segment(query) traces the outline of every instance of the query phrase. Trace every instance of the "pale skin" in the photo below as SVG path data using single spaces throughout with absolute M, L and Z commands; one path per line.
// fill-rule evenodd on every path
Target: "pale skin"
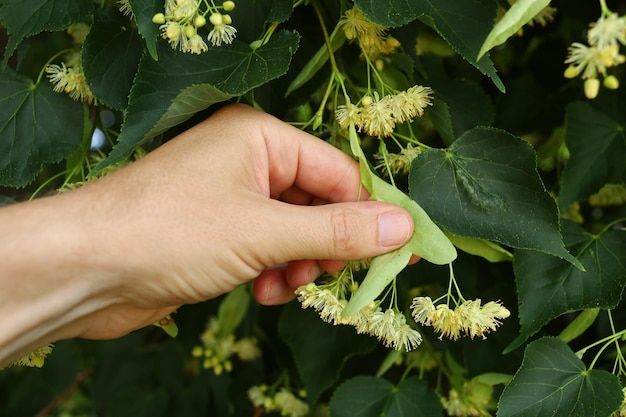
M 197 303 L 228 292 L 246 282 L 254 281 L 254 295 L 261 304 L 279 304 L 291 300 L 295 289 L 317 278 L 324 271 L 337 271 L 346 259 L 360 259 L 386 253 L 403 245 L 413 233 L 413 222 L 407 211 L 395 205 L 367 200 L 367 192 L 361 189 L 358 166 L 352 158 L 320 140 L 263 113 L 241 105 L 226 108 L 132 164 L 75 191 L 0 208 L 0 368 L 29 352 L 54 341 L 76 337 L 99 339 L 116 338 L 157 321 L 184 304 Z

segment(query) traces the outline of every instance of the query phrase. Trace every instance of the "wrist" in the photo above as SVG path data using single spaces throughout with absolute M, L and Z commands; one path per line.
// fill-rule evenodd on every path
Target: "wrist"
M 97 200 L 78 198 L 72 193 L 20 204 L 0 210 L 0 229 L 4 232 L 0 236 L 0 263 L 3 267 L 0 273 L 0 325 L 4 331 L 0 333 L 0 367 L 28 352 L 55 341 L 80 335 L 84 328 L 89 325 L 90 316 L 114 303 L 113 291 L 117 281 L 117 272 L 105 263 L 97 249 L 93 222 L 90 218 L 91 208 L 86 206 L 95 204 Z

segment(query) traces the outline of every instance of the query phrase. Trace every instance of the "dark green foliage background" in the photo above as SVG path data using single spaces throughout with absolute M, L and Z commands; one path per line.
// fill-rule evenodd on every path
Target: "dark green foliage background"
M 433 87 L 435 100 L 423 118 L 430 126 L 419 139 L 433 147 L 414 161 L 409 177 L 397 180 L 442 228 L 461 236 L 497 241 L 515 253 L 514 263 L 494 263 L 461 252 L 454 264 L 456 279 L 467 297 L 502 301 L 513 314 L 485 340 L 442 341 L 428 328 L 421 329 L 427 344 L 454 365 L 459 381 L 488 373 L 515 375 L 506 388 L 496 383 L 495 400 L 501 399 L 497 416 L 609 416 L 622 400 L 618 379 L 611 374 L 611 356 L 602 357 L 589 372 L 587 356 L 581 362 L 573 353 L 612 332 L 605 313 L 569 345 L 555 338 L 585 308 L 611 309 L 617 332 L 626 327 L 626 313 L 622 300 L 626 274 L 626 232 L 605 226 L 626 216 L 626 205 L 599 209 L 589 206 L 585 200 L 607 183 L 625 184 L 625 154 L 626 92 L 623 65 L 614 71 L 623 84 L 619 90 L 602 89 L 596 100 L 585 99 L 581 80 L 563 78 L 568 45 L 583 41 L 589 23 L 601 15 L 598 2 L 552 1 L 559 13 L 548 27 L 524 27 L 524 31 L 476 62 L 476 56 L 494 21 L 496 0 L 354 0 L 369 18 L 389 27 L 405 48 L 386 63 L 384 75 L 402 90 L 415 83 Z M 103 104 L 115 111 L 119 140 L 98 169 L 123 160 L 151 138 L 153 147 L 210 114 L 220 103 L 239 100 L 254 103 L 285 120 L 306 120 L 317 105 L 330 70 L 322 57 L 306 81 L 284 98 L 290 84 L 324 43 L 311 6 L 292 7 L 292 0 L 239 0 L 232 17 L 239 31 L 236 43 L 196 56 L 175 52 L 161 39 L 149 19 L 157 8 L 152 0 L 130 0 L 137 15 L 136 25 L 115 11 L 115 3 L 62 0 L 0 0 L 0 44 L 5 52 L 0 80 L 0 205 L 26 199 L 37 188 L 87 152 L 92 113 L 63 95 L 53 93 L 46 80 L 34 85 L 40 70 L 52 54 L 71 45 L 62 31 L 72 22 L 87 21 L 93 25 L 82 51 L 87 79 Z M 221 298 L 181 308 L 175 316 L 180 335 L 172 340 L 157 328 L 148 328 L 114 341 L 61 340 L 42 369 L 11 368 L 0 372 L 0 416 L 252 416 L 256 412 L 244 393 L 252 385 L 271 384 L 284 372 L 294 388 L 306 388 L 318 416 L 445 415 L 434 391 L 444 394 L 457 383 L 451 377 L 441 386 L 440 374 L 412 372 L 403 376 L 404 366 L 390 366 L 381 377 L 375 376 L 389 352 L 372 338 L 356 334 L 351 327 L 333 327 L 296 303 L 278 307 L 263 307 L 252 303 L 236 335 L 257 337 L 264 356 L 251 363 L 234 362 L 234 372 L 218 375 L 202 369 L 191 355 L 208 317 L 217 313 Z M 424 261 L 405 269 L 398 277 L 399 305 L 407 306 L 415 286 L 439 296 L 447 291 L 448 269 Z M 358 82 L 363 81 L 357 47 L 344 44 L 336 55 L 337 63 Z M 417 34 L 441 41 L 432 53 L 416 56 L 414 45 Z M 249 46 L 271 22 L 282 22 L 268 43 L 255 50 Z M 340 12 L 338 0 L 318 0 L 327 22 L 336 22 Z M 578 226 L 558 216 L 576 202 L 586 222 Z M 564 164 L 557 151 L 564 139 L 570 157 Z M 619 14 L 626 13 L 624 1 L 606 2 Z M 528 398 L 529 408 L 520 407 L 519 398 Z M 554 391 L 538 383 L 548 378 Z M 321 139 L 334 139 L 324 130 Z

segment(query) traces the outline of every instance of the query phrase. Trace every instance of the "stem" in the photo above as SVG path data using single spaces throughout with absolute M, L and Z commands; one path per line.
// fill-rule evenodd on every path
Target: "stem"
M 611 14 L 611 10 L 607 7 L 606 0 L 599 0 L 600 2 L 601 9 L 602 13 L 603 16 L 607 16 Z

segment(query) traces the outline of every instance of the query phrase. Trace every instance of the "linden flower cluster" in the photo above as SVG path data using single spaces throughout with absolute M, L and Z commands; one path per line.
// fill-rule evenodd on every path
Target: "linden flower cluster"
M 360 101 L 360 105 L 356 105 L 349 102 L 338 106 L 335 115 L 340 126 L 345 129 L 353 124 L 360 130 L 369 135 L 381 138 L 388 137 L 393 133 L 396 123 L 402 123 L 413 120 L 417 116 L 422 116 L 426 107 L 431 104 L 432 88 L 416 85 L 404 91 L 391 95 L 386 95 L 380 98 L 378 92 L 374 92 L 371 96 L 366 96 Z
M 374 167 L 381 170 L 384 175 L 388 175 L 389 174 L 388 169 L 392 175 L 400 173 L 407 176 L 412 162 L 421 152 L 421 148 L 415 147 L 410 143 L 397 154 L 391 153 L 385 155 L 375 154 L 374 157 L 380 163 Z M 387 166 L 388 170 L 382 168 L 386 168 Z
M 34 351 L 24 356 L 15 362 L 10 365 L 13 366 L 21 366 L 34 367 L 41 368 L 44 364 L 46 356 L 50 354 L 53 349 L 53 345 L 49 344 Z
M 310 283 L 297 289 L 296 294 L 304 309 L 311 307 L 317 311 L 322 320 L 335 325 L 342 324 L 354 326 L 359 334 L 366 333 L 378 338 L 385 346 L 400 350 L 410 351 L 418 346 L 422 339 L 420 333 L 407 323 L 404 314 L 393 307 L 383 311 L 373 302 L 356 313 L 347 317 L 342 317 L 342 312 L 348 301 L 326 286 L 318 286 L 314 283 Z
M 277 392 L 271 394 L 269 388 L 265 385 L 251 387 L 247 392 L 248 397 L 255 407 L 263 409 L 270 412 L 275 411 L 279 413 L 283 416 L 296 417 L 303 417 L 309 414 L 309 407 L 301 398 L 306 398 L 306 394 L 303 390 L 298 393 L 298 396 L 294 395 L 291 391 L 283 387 Z
M 479 336 L 484 339 L 489 332 L 494 331 L 502 324 L 500 320 L 510 317 L 510 312 L 498 302 L 491 301 L 481 306 L 481 299 L 467 300 L 451 310 L 447 304 L 440 304 L 435 306 L 430 297 L 415 297 L 411 305 L 412 315 L 416 322 L 426 326 L 432 326 L 436 332 L 441 334 L 440 338 L 445 337 L 456 341 L 462 335 L 473 337 Z
M 203 358 L 202 366 L 206 369 L 212 369 L 216 375 L 220 375 L 223 371 L 230 372 L 232 369 L 232 363 L 230 359 L 233 355 L 237 355 L 241 361 L 251 361 L 256 359 L 261 355 L 255 339 L 247 338 L 236 340 L 233 334 L 221 336 L 219 330 L 219 323 L 217 319 L 213 317 L 209 320 L 207 328 L 200 337 L 202 342 L 202 346 L 195 346 L 192 351 L 192 356 L 198 358 Z
M 54 86 L 53 90 L 56 92 L 63 92 L 69 95 L 73 100 L 80 101 L 88 105 L 94 104 L 97 100 L 91 91 L 89 87 L 83 71 L 80 55 L 77 51 L 72 51 L 65 56 L 65 61 L 61 65 L 53 64 L 47 66 L 45 70 L 50 81 Z
M 590 24 L 590 28 L 587 33 L 588 45 L 576 42 L 568 48 L 569 54 L 564 63 L 569 64 L 563 75 L 567 78 L 574 78 L 580 75 L 585 80 L 584 91 L 587 98 L 592 99 L 596 97 L 599 91 L 600 83 L 598 76 L 603 76 L 603 85 L 607 88 L 616 90 L 619 86 L 619 80 L 613 75 L 607 75 L 607 69 L 626 62 L 626 57 L 620 53 L 620 46 L 626 44 L 626 22 L 624 18 L 610 12 L 604 14 L 595 22 Z
M 344 16 L 340 19 L 339 24 L 342 27 L 347 39 L 351 41 L 357 40 L 363 53 L 370 59 L 374 59 L 382 55 L 388 55 L 401 45 L 399 41 L 392 37 L 386 34 L 384 27 L 368 20 L 364 14 L 355 6 L 345 12 Z
M 234 39 L 237 31 L 231 24 L 233 19 L 227 14 L 222 14 L 220 10 L 227 12 L 235 9 L 235 3 L 229 0 L 223 2 L 221 6 L 215 6 L 213 2 L 209 3 L 203 0 L 166 0 L 165 13 L 154 14 L 152 21 L 160 26 L 162 38 L 167 39 L 172 48 L 188 53 L 201 54 L 209 49 L 203 38 L 198 34 L 198 30 L 207 25 L 207 19 L 213 26 L 206 39 L 214 46 L 220 46 L 224 43 L 229 45 Z M 202 3 L 207 8 L 201 12 Z

